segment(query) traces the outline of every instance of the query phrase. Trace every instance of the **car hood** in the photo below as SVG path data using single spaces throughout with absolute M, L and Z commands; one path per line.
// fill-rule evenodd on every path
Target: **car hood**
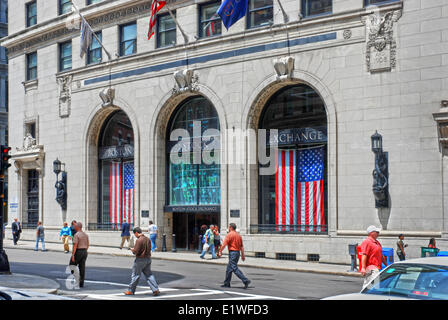
M 391 296 L 383 295 L 369 294 L 357 293 L 354 293 L 350 294 L 346 294 L 328 297 L 321 300 L 416 300 L 411 298 L 396 296 Z

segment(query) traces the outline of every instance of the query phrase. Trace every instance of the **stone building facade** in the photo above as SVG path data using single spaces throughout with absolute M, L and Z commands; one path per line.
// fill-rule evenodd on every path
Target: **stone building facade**
M 411 257 L 417 257 L 430 238 L 436 238 L 441 249 L 448 246 L 448 238 L 447 165 L 440 148 L 438 128 L 433 116 L 448 95 L 448 4 L 443 0 L 315 0 L 250 1 L 247 15 L 227 31 L 211 13 L 219 3 L 199 0 L 167 1 L 182 29 L 177 28 L 165 7 L 160 13 L 155 35 L 147 40 L 151 1 L 134 0 L 73 1 L 111 54 L 111 60 L 95 40 L 85 57 L 80 58 L 79 22 L 71 12 L 65 11 L 65 2 L 55 0 L 9 1 L 9 36 L 1 40 L 9 54 L 10 144 L 13 148 L 9 187 L 10 221 L 17 216 L 27 228 L 22 236 L 33 240 L 35 223 L 40 219 L 46 228 L 46 241 L 57 241 L 58 231 L 64 221 L 78 220 L 85 223 L 93 245 L 118 246 L 120 233 L 117 226 L 124 217 L 145 229 L 151 219 L 167 237 L 167 246 L 170 251 L 174 232 L 178 249 L 196 250 L 198 243 L 197 235 L 201 224 L 216 223 L 224 232 L 228 223 L 235 222 L 244 238 L 248 255 L 341 263 L 350 262 L 347 245 L 361 242 L 370 224 L 383 227 L 381 238 L 384 246 L 395 248 L 397 234 L 405 233 Z M 247 135 L 240 139 L 221 139 L 219 164 L 173 165 L 169 160 L 174 151 L 170 137 L 174 129 L 182 128 L 201 141 L 213 141 L 202 131 L 191 131 L 194 120 L 212 129 L 232 134 L 263 129 L 280 129 L 277 141 L 279 149 L 299 153 L 304 149 L 323 148 L 321 196 L 319 211 L 305 221 L 297 206 L 301 196 L 288 196 L 285 182 L 277 182 L 275 174 L 263 178 L 260 165 L 250 161 L 262 146 Z M 388 207 L 376 208 L 372 186 L 374 182 L 375 156 L 371 148 L 371 137 L 377 130 L 382 136 L 383 148 L 388 158 Z M 53 163 L 58 158 L 66 175 L 66 209 L 57 200 Z M 193 158 L 192 144 L 186 143 L 181 151 Z M 299 188 L 294 176 L 290 188 Z

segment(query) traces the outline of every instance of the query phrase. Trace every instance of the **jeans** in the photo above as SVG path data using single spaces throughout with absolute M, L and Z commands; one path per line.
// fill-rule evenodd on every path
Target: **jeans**
M 39 250 L 38 249 L 39 241 L 41 241 L 42 245 L 42 251 L 45 251 L 45 245 L 44 236 L 39 236 L 36 238 L 36 242 L 35 251 Z
M 204 257 L 207 252 L 211 249 L 212 254 L 212 258 L 214 259 L 218 258 L 217 257 L 215 253 L 215 248 L 214 244 L 210 244 L 209 248 L 206 250 L 203 249 L 202 253 L 201 253 L 200 257 Z
M 398 255 L 400 261 L 404 261 L 405 259 L 405 255 L 401 252 L 397 252 L 397 256 Z
M 244 284 L 245 284 L 249 281 L 248 280 L 237 266 L 240 256 L 240 251 L 229 251 L 229 262 L 227 266 L 226 273 L 226 277 L 224 283 L 224 285 L 226 285 L 230 286 L 230 284 L 232 276 L 232 272 L 240 279 L 241 279 Z
M 129 290 L 134 294 L 142 272 L 145 275 L 147 282 L 153 292 L 159 290 L 158 285 L 154 276 L 151 270 L 151 258 L 136 258 L 133 266 L 132 271 L 131 282 L 129 286 Z
M 150 237 L 151 245 L 151 249 L 153 253 L 157 248 L 156 242 L 157 236 L 157 234 L 151 234 Z

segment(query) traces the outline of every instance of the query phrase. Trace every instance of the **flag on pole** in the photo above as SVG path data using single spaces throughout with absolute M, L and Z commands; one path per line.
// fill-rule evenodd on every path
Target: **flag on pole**
M 127 220 L 130 225 L 134 224 L 134 162 L 125 162 L 123 165 L 123 179 L 124 183 L 123 190 L 123 196 L 124 200 L 123 205 L 123 218 Z
M 116 229 L 120 225 L 121 221 L 121 191 L 122 185 L 121 166 L 121 162 L 111 162 L 110 165 L 110 222 L 112 226 Z
M 90 26 L 85 19 L 81 19 L 81 26 L 80 39 L 81 45 L 80 56 L 82 59 L 87 52 L 92 42 L 93 32 Z
M 151 38 L 154 34 L 154 30 L 157 20 L 157 13 L 166 5 L 166 1 L 160 0 L 153 0 L 152 3 L 151 11 L 151 15 L 149 25 L 148 36 L 148 40 L 152 39 Z
M 289 225 L 296 224 L 297 218 L 296 168 L 297 168 L 296 161 L 297 150 L 278 150 L 276 157 L 275 192 L 275 224 L 278 226 L 283 226 L 281 230 L 277 227 L 277 231 L 290 231 Z
M 246 15 L 247 6 L 248 0 L 223 0 L 217 12 L 219 16 L 220 16 L 225 27 L 228 29 L 235 23 L 240 19 Z
M 298 224 L 301 225 L 301 231 L 310 232 L 317 232 L 326 231 L 321 227 L 325 225 L 324 202 L 324 147 L 319 148 L 298 150 L 297 165 L 297 174 L 298 214 Z

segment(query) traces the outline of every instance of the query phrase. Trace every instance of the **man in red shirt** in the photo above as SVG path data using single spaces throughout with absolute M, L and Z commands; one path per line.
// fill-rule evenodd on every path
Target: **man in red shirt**
M 222 245 L 218 253 L 218 257 L 221 257 L 223 249 L 228 245 L 229 255 L 229 262 L 226 271 L 226 277 L 224 283 L 221 287 L 230 287 L 232 272 L 239 278 L 242 280 L 245 289 L 247 289 L 251 281 L 245 277 L 237 265 L 241 254 L 242 261 L 245 261 L 245 257 L 242 237 L 236 232 L 236 226 L 234 223 L 230 223 L 229 228 L 229 232 L 226 236 Z
M 362 257 L 361 264 L 361 268 L 360 272 L 364 277 L 364 281 L 363 288 L 369 284 L 379 273 L 382 268 L 382 262 L 387 266 L 387 261 L 382 252 L 382 247 L 380 243 L 377 239 L 381 230 L 381 229 L 372 225 L 367 228 L 368 237 L 362 242 L 361 247 L 361 252 Z

